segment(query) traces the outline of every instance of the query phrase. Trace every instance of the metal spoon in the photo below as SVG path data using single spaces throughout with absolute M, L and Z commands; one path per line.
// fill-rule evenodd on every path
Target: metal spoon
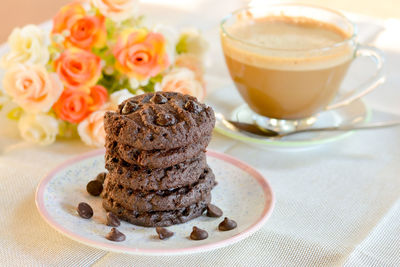
M 270 137 L 279 138 L 299 133 L 309 132 L 330 131 L 341 131 L 362 130 L 382 128 L 386 128 L 391 127 L 400 126 L 400 121 L 377 122 L 359 125 L 344 125 L 327 127 L 315 128 L 309 128 L 303 129 L 287 132 L 282 132 L 282 133 L 269 129 L 260 128 L 260 127 L 254 124 L 239 122 L 225 119 L 222 114 L 218 114 L 218 116 L 221 120 L 224 125 L 230 129 L 234 131 L 249 133 L 264 137 Z

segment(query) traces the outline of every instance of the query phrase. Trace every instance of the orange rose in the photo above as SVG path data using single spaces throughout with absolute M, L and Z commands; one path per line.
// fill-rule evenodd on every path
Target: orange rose
M 139 80 L 144 80 L 157 75 L 158 74 L 169 66 L 169 62 L 165 47 L 166 46 L 164 37 L 160 33 L 149 32 L 144 29 L 126 29 L 121 33 L 115 46 L 113 49 L 113 53 L 116 59 L 116 69 L 132 78 Z
M 59 118 L 65 121 L 73 123 L 78 123 L 85 119 L 90 113 L 98 109 L 103 106 L 107 99 L 107 92 L 105 88 L 99 85 L 97 85 L 90 88 L 90 94 L 86 93 L 85 91 L 66 88 L 56 103 L 54 104 L 53 109 Z
M 64 41 L 64 46 L 67 47 L 75 46 L 87 50 L 91 50 L 92 47 L 101 47 L 105 45 L 106 39 L 105 17 L 101 15 L 87 16 L 83 7 L 78 3 L 73 3 L 62 7 L 53 20 L 53 27 L 52 34 L 63 34 L 66 30 L 68 33 Z
M 99 85 L 96 85 L 92 87 L 90 91 L 90 96 L 92 99 L 92 104 L 90 108 L 93 111 L 97 110 L 103 106 L 106 103 L 108 95 L 107 91 L 103 86 Z
M 101 74 L 101 59 L 97 56 L 90 52 L 84 50 L 76 49 L 70 49 L 63 52 L 60 56 L 54 63 L 55 68 L 58 75 L 65 86 L 71 89 L 89 88 L 95 84 L 98 80 Z
M 62 7 L 53 19 L 53 33 L 61 33 L 64 29 L 68 29 L 73 25 L 76 20 L 82 17 L 86 14 L 86 12 L 82 5 L 79 3 L 75 2 L 69 4 Z

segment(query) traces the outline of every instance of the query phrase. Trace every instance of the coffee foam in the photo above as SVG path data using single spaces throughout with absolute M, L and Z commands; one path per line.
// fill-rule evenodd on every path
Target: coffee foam
M 225 29 L 227 33 L 236 39 L 243 40 L 243 42 L 231 39 L 222 32 L 222 45 L 226 55 L 238 61 L 255 66 L 265 68 L 289 70 L 307 70 L 329 68 L 349 61 L 353 56 L 354 49 L 352 42 L 346 42 L 342 45 L 338 46 L 333 45 L 340 43 L 349 38 L 349 35 L 334 25 L 306 18 L 296 18 L 282 16 L 278 17 L 267 17 L 260 19 L 249 21 L 239 21 Z M 331 47 L 328 49 L 322 49 L 320 48 Z

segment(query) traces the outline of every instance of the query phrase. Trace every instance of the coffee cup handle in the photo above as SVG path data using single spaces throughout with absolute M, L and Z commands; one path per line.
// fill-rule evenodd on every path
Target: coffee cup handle
M 384 67 L 384 57 L 383 52 L 376 48 L 370 46 L 358 45 L 354 58 L 365 57 L 371 58 L 375 62 L 376 66 L 376 71 L 374 75 L 365 82 L 359 86 L 340 97 L 336 102 L 329 105 L 324 110 L 330 110 L 342 107 L 347 105 L 361 98 L 371 92 L 375 89 L 385 81 L 385 76 L 383 71 Z

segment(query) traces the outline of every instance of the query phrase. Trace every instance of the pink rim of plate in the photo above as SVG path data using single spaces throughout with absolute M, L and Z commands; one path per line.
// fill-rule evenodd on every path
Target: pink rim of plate
M 59 171 L 75 163 L 104 153 L 104 149 L 99 149 L 71 159 L 65 162 L 54 169 L 41 180 L 37 188 L 35 200 L 39 212 L 45 221 L 57 231 L 80 243 L 92 246 L 99 249 L 117 252 L 122 252 L 139 255 L 180 255 L 208 251 L 224 247 L 242 240 L 248 237 L 261 228 L 270 216 L 274 208 L 275 202 L 275 196 L 268 181 L 259 172 L 249 165 L 231 156 L 214 151 L 207 151 L 207 156 L 216 158 L 227 162 L 247 172 L 254 177 L 262 188 L 266 197 L 265 207 L 260 218 L 247 229 L 227 239 L 212 243 L 193 247 L 174 249 L 148 249 L 134 248 L 123 246 L 116 244 L 111 244 L 94 241 L 83 237 L 63 227 L 61 224 L 54 220 L 45 207 L 44 202 L 44 192 L 49 183 Z

